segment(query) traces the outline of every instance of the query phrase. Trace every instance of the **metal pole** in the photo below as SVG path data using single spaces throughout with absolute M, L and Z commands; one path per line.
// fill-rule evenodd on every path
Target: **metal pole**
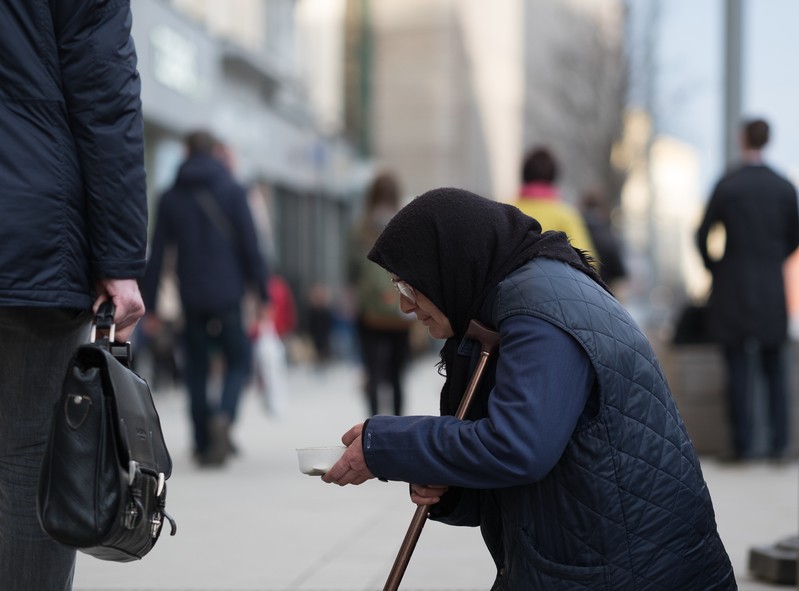
M 724 5 L 725 14 L 724 67 L 724 152 L 725 164 L 727 168 L 740 158 L 738 142 L 742 110 L 742 36 L 742 0 L 725 0 Z

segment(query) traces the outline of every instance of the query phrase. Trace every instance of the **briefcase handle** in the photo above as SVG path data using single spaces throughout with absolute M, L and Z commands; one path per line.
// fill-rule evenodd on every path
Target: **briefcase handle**
M 91 343 L 108 351 L 121 363 L 127 367 L 131 367 L 132 357 L 131 345 L 129 341 L 122 343 L 115 341 L 115 325 L 114 321 L 115 307 L 111 300 L 107 300 L 101 303 L 95 315 L 93 320 L 90 338 Z M 98 342 L 98 334 L 104 335 Z

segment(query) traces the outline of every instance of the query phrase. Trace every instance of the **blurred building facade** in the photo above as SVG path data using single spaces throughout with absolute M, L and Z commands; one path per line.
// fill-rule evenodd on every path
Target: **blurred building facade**
M 302 319 L 303 295 L 319 282 L 337 292 L 343 284 L 344 236 L 359 207 L 363 189 L 375 169 L 388 166 L 398 174 L 407 199 L 436 186 L 460 186 L 505 202 L 516 198 L 522 154 L 532 144 L 549 144 L 563 163 L 562 186 L 566 200 L 574 201 L 587 186 L 601 186 L 614 203 L 618 203 L 618 173 L 610 163 L 611 146 L 620 135 L 624 87 L 623 31 L 625 14 L 622 0 L 510 0 L 494 5 L 477 0 L 138 0 L 133 6 L 133 34 L 138 48 L 144 108 L 148 172 L 151 203 L 171 182 L 183 155 L 181 137 L 192 128 L 205 127 L 216 133 L 233 151 L 237 178 L 260 189 L 269 204 L 273 261 L 297 294 Z
M 615 167 L 624 171 L 625 181 L 621 190 L 620 208 L 624 217 L 623 235 L 626 246 L 630 277 L 625 302 L 643 326 L 654 327 L 670 325 L 676 311 L 688 300 L 703 302 L 709 291 L 709 277 L 698 254 L 694 238 L 703 210 L 704 201 L 701 189 L 699 156 L 694 148 L 669 136 L 656 134 L 649 114 L 642 109 L 630 108 L 624 112 L 624 131 L 621 141 L 615 145 L 612 158 Z
M 350 222 L 353 199 L 361 189 L 362 162 L 339 130 L 321 121 L 308 92 L 298 9 L 298 0 L 232 0 L 216 2 L 201 0 L 138 0 L 133 6 L 133 36 L 137 47 L 141 79 L 151 211 L 156 212 L 155 200 L 171 183 L 184 154 L 181 140 L 186 132 L 203 126 L 216 134 L 233 152 L 236 176 L 247 185 L 256 187 L 268 204 L 271 229 L 268 238 L 273 266 L 285 275 L 302 305 L 302 295 L 316 282 L 335 283 L 341 275 L 339 261 L 344 259 L 340 237 Z
M 627 66 L 625 54 L 626 3 L 614 0 L 526 1 L 524 16 L 525 95 L 524 106 L 524 146 L 543 142 L 551 146 L 563 164 L 561 190 L 567 198 L 576 198 L 588 188 L 595 187 L 604 192 L 612 205 L 618 205 L 624 175 L 612 162 L 611 153 L 622 134 L 624 109 L 627 97 Z
M 549 144 L 563 164 L 562 186 L 566 199 L 574 201 L 588 186 L 600 186 L 616 204 L 621 178 L 610 162 L 611 149 L 621 132 L 621 114 L 625 97 L 624 32 L 625 4 L 618 0 L 510 0 L 500 3 L 486 3 L 479 0 L 347 0 L 346 93 L 345 101 L 348 133 L 361 150 L 398 172 L 410 197 L 437 186 L 460 186 L 505 202 L 515 198 L 523 152 L 532 144 Z

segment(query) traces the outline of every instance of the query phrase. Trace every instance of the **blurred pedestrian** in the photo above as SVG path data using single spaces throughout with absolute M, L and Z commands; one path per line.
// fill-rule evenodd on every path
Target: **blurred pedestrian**
M 321 370 L 327 367 L 332 358 L 332 346 L 331 342 L 334 318 L 331 289 L 327 284 L 321 281 L 312 285 L 308 293 L 308 326 L 312 344 L 316 369 Z
M 743 124 L 741 138 L 742 162 L 722 177 L 715 187 L 697 234 L 698 247 L 705 265 L 712 274 L 713 282 L 709 303 L 709 331 L 723 351 L 727 367 L 727 398 L 732 438 L 732 460 L 753 457 L 758 437 L 753 425 L 753 406 L 759 369 L 764 373 L 767 394 L 768 415 L 767 456 L 780 459 L 788 453 L 790 419 L 786 351 L 788 318 L 783 271 L 784 260 L 799 246 L 799 217 L 796 188 L 764 163 L 761 151 L 769 140 L 769 124 L 761 118 Z M 717 223 L 723 227 L 726 237 L 723 256 L 717 260 L 711 257 L 708 247 L 708 234 Z
M 518 198 L 514 203 L 522 212 L 538 221 L 544 231 L 553 230 L 565 232 L 572 245 L 595 257 L 596 253 L 589 232 L 578 209 L 564 201 L 556 185 L 559 173 L 559 166 L 552 152 L 546 147 L 538 146 L 529 150 L 525 155 L 521 171 L 522 185 Z
M 580 203 L 580 210 L 587 229 L 595 250 L 599 274 L 605 283 L 616 293 L 616 287 L 627 275 L 626 266 L 624 262 L 621 242 L 615 232 L 612 223 L 607 201 L 604 195 L 599 189 L 590 188 L 583 193 Z
M 236 419 L 240 395 L 250 376 L 251 364 L 251 346 L 243 325 L 242 302 L 247 290 L 255 294 L 260 306 L 265 309 L 268 301 L 266 266 L 260 254 L 245 189 L 234 180 L 228 167 L 214 152 L 218 143 L 212 134 L 204 130 L 196 130 L 186 136 L 187 157 L 180 167 L 174 184 L 160 199 L 147 269 L 142 288 L 149 314 L 146 324 L 152 332 L 157 321 L 157 295 L 165 251 L 174 247 L 176 254 L 176 267 L 183 318 L 185 369 L 184 375 L 189 396 L 194 440 L 194 457 L 200 466 L 221 465 L 236 448 L 231 439 L 231 429 Z M 212 347 L 220 350 L 224 359 L 222 386 L 218 404 L 211 405 L 208 394 L 208 382 Z
M 36 515 L 36 497 L 41 459 L 69 358 L 78 344 L 88 339 L 91 311 L 108 298 L 115 303 L 116 340 L 126 341 L 144 310 L 136 279 L 144 272 L 147 217 L 140 85 L 128 1 L 106 4 L 72 1 L 10 0 L 0 3 L 0 137 L 0 236 L 4 237 L 0 257 L 0 528 L 0 587 L 5 591 L 70 591 L 75 567 L 75 550 L 52 541 L 41 529 Z
M 350 231 L 348 277 L 355 295 L 357 308 L 356 319 L 360 353 L 365 373 L 364 389 L 370 415 L 376 415 L 383 409 L 396 415 L 402 415 L 404 403 L 403 375 L 410 356 L 410 331 L 411 319 L 400 310 L 393 285 L 384 270 L 365 257 L 381 232 L 400 207 L 400 187 L 395 175 L 383 171 L 374 178 L 367 191 L 364 212 Z M 390 390 L 391 402 L 388 406 L 382 403 L 381 393 L 385 386 Z
M 442 416 L 376 416 L 354 427 L 341 438 L 348 447 L 339 461 L 322 477 L 325 482 L 356 485 L 374 477 L 411 483 L 411 501 L 430 508 L 430 517 L 451 525 L 481 526 L 483 537 L 497 566 L 495 589 L 736 589 L 732 567 L 717 531 L 711 499 L 698 460 L 652 348 L 634 320 L 608 292 L 587 259 L 558 232 L 542 232 L 540 224 L 512 207 L 457 189 L 437 189 L 416 198 L 392 219 L 367 256 L 390 273 L 400 294 L 401 308 L 423 322 L 432 337 L 446 340 L 441 351 L 441 370 L 447 376 L 441 394 Z M 491 358 L 465 421 L 453 416 L 481 350 L 464 336 L 473 318 L 499 331 L 499 352 Z

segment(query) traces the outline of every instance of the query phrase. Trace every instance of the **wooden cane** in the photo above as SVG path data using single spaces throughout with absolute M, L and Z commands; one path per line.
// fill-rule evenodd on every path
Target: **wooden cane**
M 474 397 L 477 387 L 488 362 L 490 356 L 496 349 L 499 343 L 499 334 L 475 320 L 471 320 L 465 336 L 481 343 L 481 354 L 467 388 L 459 404 L 455 417 L 461 420 L 465 418 Z M 429 506 L 418 505 L 384 587 L 382 591 L 397 591 L 428 516 Z

